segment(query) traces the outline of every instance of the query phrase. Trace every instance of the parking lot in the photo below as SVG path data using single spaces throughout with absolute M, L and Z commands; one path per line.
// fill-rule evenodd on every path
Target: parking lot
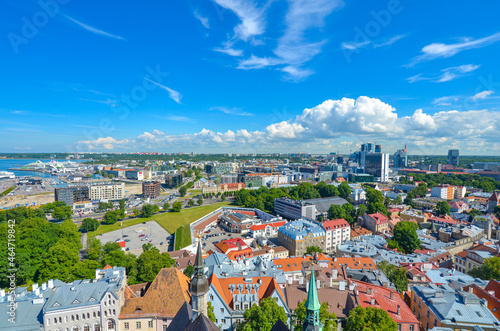
M 126 251 L 130 252 L 139 256 L 142 251 L 142 245 L 148 243 L 152 244 L 162 252 L 166 252 L 170 244 L 170 240 L 166 239 L 170 236 L 170 233 L 164 229 L 157 223 L 153 220 L 148 222 L 139 224 L 111 232 L 102 234 L 97 237 L 103 245 L 108 242 L 116 242 L 120 240 L 126 241 L 125 242 Z

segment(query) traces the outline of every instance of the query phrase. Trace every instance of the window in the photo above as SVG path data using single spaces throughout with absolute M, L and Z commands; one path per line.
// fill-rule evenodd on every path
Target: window
M 462 316 L 462 314 L 460 310 L 456 310 L 457 314 L 460 316 Z
M 401 331 L 401 325 L 399 324 L 397 324 L 397 330 L 400 331 Z
M 428 331 L 429 327 L 429 322 L 426 322 L 426 328 Z
M 414 325 L 410 325 L 409 331 L 416 331 L 414 329 Z
M 125 322 L 124 325 L 124 329 L 127 330 L 128 330 L 130 326 L 129 327 L 129 322 Z
M 141 329 L 141 322 L 136 322 L 136 327 L 137 329 Z
M 214 298 L 212 294 L 210 296 L 210 301 L 213 301 Z
M 427 310 L 426 315 L 427 318 L 429 318 L 430 314 L 430 312 L 431 311 Z
M 153 321 L 148 321 L 148 328 L 153 328 Z
M 238 304 L 235 305 L 235 310 L 238 310 L 236 311 L 240 310 L 240 305 Z
M 437 326 L 437 319 L 434 319 L 434 326 Z
M 97 322 L 94 326 L 94 331 L 101 331 L 100 324 L 98 323 Z
M 225 319 L 221 319 L 221 324 L 225 324 L 226 322 L 226 320 Z
M 83 331 L 90 331 L 90 326 L 89 325 L 85 325 L 83 329 Z
M 480 312 L 476 311 L 476 314 L 479 316 L 477 317 L 482 317 L 482 314 Z
M 224 309 L 222 308 L 220 308 L 220 312 L 223 313 L 224 311 Z
M 62 319 L 63 318 L 59 317 L 59 323 L 62 323 Z

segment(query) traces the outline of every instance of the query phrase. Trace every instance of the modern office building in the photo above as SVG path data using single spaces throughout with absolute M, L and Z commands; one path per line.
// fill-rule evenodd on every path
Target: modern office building
M 176 174 L 169 174 L 165 175 L 165 181 L 166 187 L 171 189 L 176 187 L 182 184 L 182 175 L 178 173 Z
M 66 203 L 66 205 L 71 206 L 76 203 L 89 202 L 90 198 L 89 187 L 85 186 L 75 187 L 55 188 L 55 201 L 62 201 Z
M 275 199 L 275 204 L 274 209 L 276 214 L 285 218 L 293 220 L 304 218 L 306 218 L 314 220 L 320 216 L 326 216 L 328 209 L 332 204 L 341 205 L 347 203 L 347 200 L 339 197 L 328 197 L 324 198 L 301 200 L 296 200 L 289 198 L 279 198 Z
M 90 195 L 90 199 L 93 201 L 99 201 L 103 200 L 108 201 L 115 201 L 120 200 L 124 198 L 125 188 L 124 183 L 117 183 L 115 184 L 106 184 L 92 185 L 89 187 Z
M 159 182 L 147 182 L 142 183 L 142 193 L 144 198 L 147 198 L 154 199 L 159 197 L 161 192 L 161 183 Z
M 398 151 L 394 154 L 393 163 L 393 167 L 396 168 L 406 168 L 408 164 L 407 161 L 407 153 L 406 144 L 404 149 L 396 150 Z
M 385 153 L 361 153 L 361 166 L 364 170 L 364 173 L 372 175 L 375 177 L 380 179 L 380 181 L 387 181 L 389 177 L 389 155 Z
M 452 165 L 459 166 L 459 151 L 458 149 L 448 150 L 448 164 Z

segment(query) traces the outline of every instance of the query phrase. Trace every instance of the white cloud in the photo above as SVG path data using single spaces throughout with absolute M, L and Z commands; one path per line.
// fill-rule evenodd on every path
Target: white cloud
M 147 79 L 147 80 L 163 89 L 169 93 L 169 97 L 175 101 L 175 102 L 180 104 L 181 102 L 182 96 L 179 92 L 172 89 L 168 87 L 158 83 L 149 79 Z
M 380 47 L 389 46 L 400 40 L 405 37 L 407 36 L 405 35 L 397 35 L 392 37 L 387 40 L 380 43 L 374 44 L 373 47 L 376 48 Z
M 214 110 L 220 111 L 226 114 L 236 115 L 241 116 L 254 116 L 254 114 L 248 112 L 244 112 L 239 108 L 234 107 L 234 108 L 227 107 L 221 106 L 213 106 L 215 107 L 211 107 L 209 110 L 213 111 Z
M 353 42 L 355 41 L 349 42 L 342 42 L 341 45 L 341 49 L 348 50 L 356 50 L 364 47 L 370 44 L 372 42 L 368 40 L 365 41 L 361 42 Z
M 222 7 L 232 11 L 237 15 L 241 22 L 234 28 L 234 38 L 245 41 L 249 40 L 249 38 L 263 34 L 265 31 L 266 24 L 265 17 L 265 8 L 259 8 L 256 2 L 252 0 L 212 0 Z
M 117 140 L 110 137 L 89 141 L 78 142 L 81 147 L 101 149 L 113 146 L 115 150 L 128 147 L 139 149 L 145 146 L 159 150 L 163 149 L 184 151 L 189 150 L 206 151 L 236 150 L 244 152 L 291 151 L 308 151 L 328 152 L 337 147 L 352 148 L 354 143 L 373 141 L 383 144 L 385 152 L 406 142 L 415 154 L 434 154 L 452 147 L 467 147 L 484 145 L 483 152 L 499 148 L 498 135 L 500 128 L 500 113 L 488 110 L 444 111 L 431 114 L 417 108 L 411 116 L 399 117 L 395 108 L 379 99 L 361 96 L 356 99 L 344 98 L 337 100 L 327 100 L 317 106 L 305 109 L 295 118 L 270 124 L 260 131 L 249 131 L 244 129 L 216 132 L 206 129 L 190 134 L 171 135 L 158 130 L 146 132 L 131 140 Z M 438 102 L 453 101 L 456 97 L 451 96 L 434 100 Z
M 440 74 L 431 76 L 425 77 L 421 74 L 418 74 L 414 76 L 410 77 L 406 79 L 409 83 L 412 83 L 425 80 L 434 82 L 438 83 L 447 82 L 463 76 L 468 73 L 472 72 L 478 69 L 480 65 L 468 64 L 464 65 L 442 69 Z
M 217 47 L 213 49 L 214 51 L 223 53 L 231 56 L 238 57 L 243 55 L 243 51 L 244 50 L 232 48 L 234 43 L 230 41 L 228 41 L 223 43 L 223 47 Z
M 479 99 L 485 99 L 490 95 L 494 93 L 494 91 L 488 90 L 486 90 L 478 93 L 471 97 L 472 100 L 475 101 Z
M 200 21 L 203 26 L 208 29 L 210 28 L 209 22 L 208 18 L 201 16 L 196 10 L 194 13 L 195 18 Z
M 432 104 L 434 105 L 443 106 L 448 106 L 452 105 L 451 101 L 457 101 L 459 100 L 458 96 L 446 96 L 438 98 L 437 98 L 433 100 Z
M 111 38 L 125 41 L 126 39 L 117 35 L 112 34 L 96 28 L 81 22 L 67 15 L 63 14 L 61 14 L 61 15 L 77 25 L 86 30 L 95 34 L 105 36 Z
M 457 54 L 462 51 L 472 49 L 484 47 L 496 42 L 500 40 L 500 32 L 495 33 L 495 34 L 482 38 L 476 40 L 469 38 L 463 38 L 463 41 L 454 44 L 434 43 L 424 46 L 421 51 L 422 54 L 417 56 L 413 58 L 409 65 L 412 66 L 418 63 L 431 60 L 438 58 L 447 58 Z

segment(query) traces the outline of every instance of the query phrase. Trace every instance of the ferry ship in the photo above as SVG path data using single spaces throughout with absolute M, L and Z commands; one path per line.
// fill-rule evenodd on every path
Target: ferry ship
M 14 179 L 15 177 L 14 173 L 13 172 L 1 171 L 0 172 L 0 179 Z

